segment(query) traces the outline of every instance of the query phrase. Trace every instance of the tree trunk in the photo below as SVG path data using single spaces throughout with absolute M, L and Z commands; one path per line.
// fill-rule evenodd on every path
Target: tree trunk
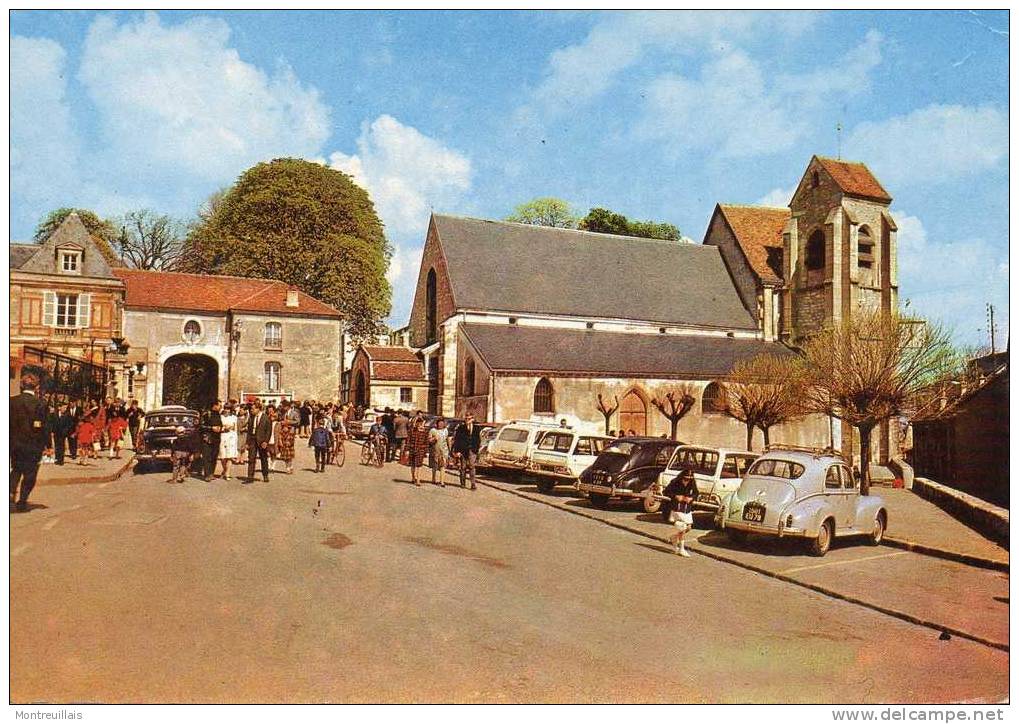
M 605 424 L 604 422 L 605 435 L 609 436 L 611 415 L 604 415 Z
M 677 438 L 678 426 L 679 418 L 675 418 L 670 420 L 671 426 L 671 438 L 674 442 Z
M 866 425 L 859 425 L 858 429 L 860 437 L 860 491 L 861 495 L 869 495 L 870 483 L 870 475 L 869 466 L 871 443 L 871 434 L 874 427 L 873 423 Z
M 747 440 L 746 449 L 749 451 L 753 451 L 752 443 L 753 441 L 753 435 L 754 425 L 747 423 Z
M 761 427 L 764 439 L 764 443 L 765 449 L 770 445 L 770 436 L 769 432 L 771 427 Z

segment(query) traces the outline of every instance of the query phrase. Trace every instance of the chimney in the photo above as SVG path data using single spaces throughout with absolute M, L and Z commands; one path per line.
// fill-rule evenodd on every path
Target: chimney
M 299 304 L 298 288 L 292 286 L 288 288 L 286 300 L 286 306 L 290 308 L 297 308 Z

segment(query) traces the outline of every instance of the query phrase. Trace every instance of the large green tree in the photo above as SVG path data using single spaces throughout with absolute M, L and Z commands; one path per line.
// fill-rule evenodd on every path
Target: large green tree
M 257 164 L 246 172 L 212 204 L 207 204 L 187 237 L 183 265 L 188 271 L 277 279 L 297 286 L 305 292 L 336 307 L 345 316 L 351 335 L 363 339 L 379 332 L 391 308 L 391 289 L 385 277 L 391 251 L 369 195 L 341 171 L 301 159 L 285 158 Z
M 676 241 L 681 239 L 680 230 L 674 225 L 662 222 L 629 220 L 626 216 L 600 207 L 590 209 L 587 215 L 579 223 L 579 228 L 590 231 L 604 233 Z
M 93 211 L 86 209 L 67 207 L 62 207 L 48 213 L 40 222 L 36 228 L 33 238 L 36 243 L 42 243 L 57 229 L 72 212 L 76 213 L 104 257 L 111 266 L 118 267 L 125 266 L 114 250 L 113 244 L 118 234 L 116 227 L 108 220 L 102 219 Z
M 577 228 L 577 217 L 567 201 L 552 197 L 540 197 L 519 205 L 515 208 L 514 213 L 506 217 L 507 221 L 543 226 L 567 228 Z

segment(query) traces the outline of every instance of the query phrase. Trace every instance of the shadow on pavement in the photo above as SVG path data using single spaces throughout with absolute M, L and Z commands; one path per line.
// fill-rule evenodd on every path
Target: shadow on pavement
M 23 510 L 16 509 L 14 505 L 10 505 L 10 512 L 13 514 L 22 514 L 31 512 L 34 510 L 41 510 L 48 509 L 48 506 L 40 503 L 33 503 L 29 502 Z
M 774 556 L 793 557 L 802 557 L 808 554 L 805 547 L 806 543 L 805 539 L 793 538 L 780 539 L 772 537 L 750 535 L 745 543 L 736 543 L 730 540 L 723 531 L 713 531 L 697 538 L 697 542 L 705 546 L 737 552 L 751 553 Z M 837 539 L 831 543 L 830 552 L 858 545 L 849 539 Z

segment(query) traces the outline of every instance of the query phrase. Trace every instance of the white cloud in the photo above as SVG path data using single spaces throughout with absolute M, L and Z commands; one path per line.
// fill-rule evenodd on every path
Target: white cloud
M 317 153 L 329 134 L 329 112 L 316 89 L 303 85 L 288 67 L 281 66 L 271 75 L 241 59 L 236 49 L 229 46 L 230 28 L 224 21 L 198 17 L 176 25 L 163 25 L 153 12 L 139 20 L 118 25 L 109 15 L 98 18 L 88 30 L 79 75 L 98 111 L 107 141 L 109 159 L 142 174 L 150 171 L 162 176 L 178 171 L 196 180 L 220 182 L 228 180 L 255 162 L 281 156 L 311 156 Z
M 363 127 L 357 143 L 357 154 L 349 155 L 337 152 L 330 155 L 328 164 L 349 174 L 369 192 L 380 216 L 386 225 L 388 233 L 400 238 L 416 237 L 418 244 L 422 238 L 431 208 L 455 204 L 470 187 L 472 174 L 471 163 L 467 157 L 388 115 L 383 115 Z
M 79 146 L 66 96 L 66 53 L 58 43 L 47 39 L 14 36 L 10 41 L 10 114 L 11 192 L 17 194 L 18 204 L 12 203 L 12 214 L 19 215 L 31 208 L 29 224 L 38 221 L 36 210 L 44 212 L 57 205 L 74 203 L 75 199 L 61 195 L 75 186 Z
M 871 30 L 862 42 L 830 66 L 801 75 L 786 75 L 772 78 L 753 57 L 738 49 L 725 50 L 703 64 L 696 78 L 668 72 L 659 76 L 648 85 L 645 114 L 638 128 L 640 135 L 663 143 L 674 149 L 707 148 L 724 157 L 737 158 L 780 152 L 793 148 L 810 130 L 814 111 L 833 98 L 862 92 L 868 88 L 870 72 L 880 63 L 881 35 Z
M 937 182 L 964 177 L 997 167 L 1008 155 L 1008 118 L 1006 113 L 989 104 L 980 107 L 934 104 L 903 115 L 876 122 L 864 122 L 855 127 L 847 139 L 846 152 L 849 157 L 866 159 L 881 179 L 892 185 Z
M 776 207 L 787 207 L 789 204 L 796 189 L 795 185 L 794 187 L 784 188 L 779 187 L 773 189 L 753 203 L 757 205 Z
M 418 277 L 423 249 L 423 242 L 411 242 L 405 245 L 395 244 L 389 268 L 386 277 L 393 290 L 393 304 L 390 318 L 394 327 L 402 326 L 409 318 Z
M 901 300 L 911 302 L 907 310 L 928 319 L 945 323 L 958 341 L 965 344 L 988 344 L 985 316 L 985 304 L 989 302 L 996 307 L 996 325 L 1000 331 L 1008 329 L 1008 273 L 1007 250 L 997 250 L 981 239 L 950 242 L 931 242 L 921 219 L 896 210 L 894 216 L 898 226 L 898 271 Z

